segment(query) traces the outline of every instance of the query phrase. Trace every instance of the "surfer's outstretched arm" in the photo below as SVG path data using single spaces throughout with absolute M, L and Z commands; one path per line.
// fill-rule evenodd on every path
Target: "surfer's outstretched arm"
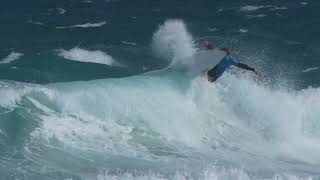
M 252 71 L 257 75 L 260 75 L 260 72 L 254 68 L 242 63 L 238 62 L 238 63 L 234 65 L 236 66 L 243 69 L 247 70 Z
M 231 65 L 233 65 L 246 70 L 253 71 L 256 75 L 260 75 L 260 72 L 256 69 L 247 65 L 243 63 L 241 63 L 232 57 L 229 58 L 230 64 Z M 226 53 L 226 56 L 230 56 L 230 52 L 228 48 L 222 48 L 220 49 Z
M 252 71 L 254 72 L 255 70 L 256 69 L 245 64 L 239 62 L 239 63 L 234 66 L 236 66 L 243 69 L 247 70 Z

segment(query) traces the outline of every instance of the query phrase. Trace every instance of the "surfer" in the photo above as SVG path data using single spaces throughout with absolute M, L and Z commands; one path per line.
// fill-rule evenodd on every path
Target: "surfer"
M 229 50 L 226 48 L 221 48 L 221 50 L 225 52 L 225 55 L 219 63 L 211 69 L 207 71 L 202 72 L 207 74 L 208 81 L 213 82 L 217 80 L 231 65 L 236 66 L 240 68 L 254 72 L 256 75 L 260 75 L 260 72 L 256 69 L 245 64 L 241 63 L 231 56 Z M 213 45 L 210 42 L 206 41 L 205 40 L 204 45 L 205 47 L 210 50 L 213 49 Z

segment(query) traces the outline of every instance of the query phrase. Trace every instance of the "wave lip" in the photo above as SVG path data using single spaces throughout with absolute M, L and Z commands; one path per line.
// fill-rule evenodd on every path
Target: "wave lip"
M 76 61 L 85 62 L 102 64 L 111 65 L 116 65 L 116 63 L 112 57 L 105 52 L 97 50 L 95 51 L 91 51 L 79 48 L 80 47 L 76 47 L 69 50 L 63 50 L 65 49 L 58 50 L 59 52 L 59 56 L 63 57 L 64 59 Z
M 0 64 L 7 64 L 17 60 L 21 58 L 23 55 L 22 53 L 15 52 L 11 52 L 7 57 L 3 58 L 0 62 Z
M 60 29 L 75 28 L 93 28 L 100 27 L 106 24 L 106 21 L 101 21 L 103 22 L 91 23 L 87 23 L 74 25 L 68 26 L 60 26 L 56 27 L 56 29 Z

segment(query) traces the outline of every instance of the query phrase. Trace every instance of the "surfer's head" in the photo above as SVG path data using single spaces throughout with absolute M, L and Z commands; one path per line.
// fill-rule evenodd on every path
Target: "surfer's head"
M 213 47 L 212 43 L 208 42 L 210 41 L 205 40 L 203 44 L 203 46 L 207 49 L 213 49 Z
M 227 56 L 228 55 L 230 54 L 230 53 L 228 48 L 224 47 L 219 50 L 221 50 L 225 52 Z

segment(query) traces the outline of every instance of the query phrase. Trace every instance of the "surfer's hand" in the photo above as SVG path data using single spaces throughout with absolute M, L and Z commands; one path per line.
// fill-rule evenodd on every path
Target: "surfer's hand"
M 203 76 L 201 77 L 206 76 L 208 69 L 206 69 L 202 71 L 201 76 Z
M 254 71 L 257 76 L 261 76 L 260 70 L 259 72 L 255 67 Z

